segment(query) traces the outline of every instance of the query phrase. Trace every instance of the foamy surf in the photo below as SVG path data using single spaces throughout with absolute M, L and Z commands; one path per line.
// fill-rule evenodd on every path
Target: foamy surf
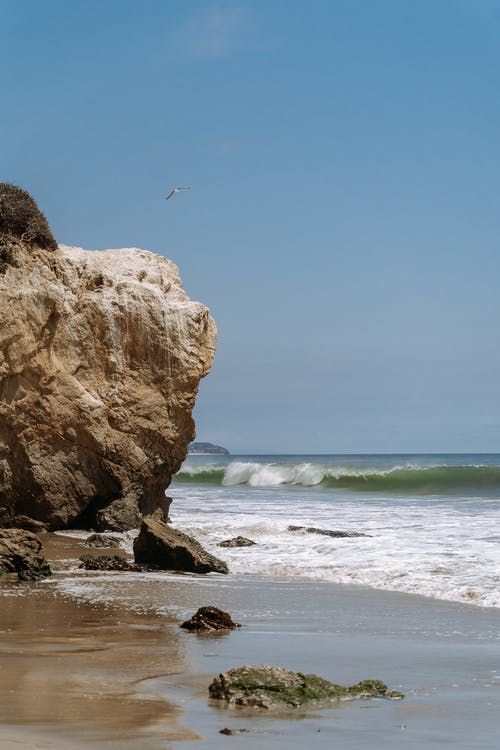
M 500 544 L 497 532 L 500 519 L 500 456 L 316 457 L 246 457 L 221 460 L 206 459 L 198 464 L 189 458 L 168 493 L 174 497 L 172 515 L 174 524 L 197 537 L 209 550 L 226 560 L 234 573 L 308 578 L 342 584 L 354 584 L 488 607 L 500 607 Z M 289 525 L 310 526 L 363 533 L 368 536 L 339 539 L 288 530 Z M 222 549 L 217 546 L 223 539 L 240 535 L 253 539 L 257 545 L 242 549 Z

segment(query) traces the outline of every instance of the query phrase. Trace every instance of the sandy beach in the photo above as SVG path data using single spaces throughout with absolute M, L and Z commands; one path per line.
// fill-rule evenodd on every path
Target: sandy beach
M 19 584 L 3 579 L 0 623 L 1 635 L 0 739 L 2 748 L 143 748 L 220 747 L 221 741 L 248 748 L 323 747 L 333 744 L 360 750 L 378 745 L 393 748 L 437 748 L 449 743 L 465 750 L 493 747 L 500 701 L 500 613 L 496 610 L 359 587 L 254 576 L 204 576 L 161 574 L 75 573 L 74 560 L 84 549 L 80 541 L 49 534 L 46 549 L 57 574 L 43 584 Z M 272 663 L 350 684 L 365 678 L 378 678 L 407 695 L 404 701 L 358 701 L 333 708 L 279 716 L 210 706 L 206 688 L 215 673 L 247 663 Z M 196 636 L 179 630 L 178 621 L 208 602 L 229 611 L 244 627 L 239 631 L 217 636 Z M 219 735 L 223 727 L 248 730 L 229 739 Z

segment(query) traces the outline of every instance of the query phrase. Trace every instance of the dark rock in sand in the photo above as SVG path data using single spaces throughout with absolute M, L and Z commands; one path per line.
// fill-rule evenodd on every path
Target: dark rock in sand
M 39 580 L 51 575 L 50 566 L 40 552 L 43 543 L 31 532 L 19 529 L 0 529 L 0 574 L 17 572 L 20 580 Z
M 146 517 L 142 523 L 139 535 L 134 542 L 134 556 L 137 563 L 151 564 L 165 570 L 179 570 L 203 574 L 209 572 L 228 573 L 228 569 L 225 563 L 209 553 L 193 538 L 159 521 Z
M 394 700 L 404 698 L 403 694 L 396 691 L 390 691 L 384 683 L 378 680 L 365 680 L 355 685 L 348 687 L 332 683 L 314 674 L 307 675 L 274 666 L 245 666 L 230 670 L 215 677 L 209 687 L 209 698 L 223 701 L 230 705 L 274 709 L 295 708 L 311 704 L 326 704 L 339 701 L 375 697 L 386 697 Z
M 86 547 L 97 548 L 116 548 L 120 546 L 120 538 L 114 536 L 103 534 L 98 533 L 94 533 L 87 538 L 84 543 Z
M 96 556 L 88 555 L 84 555 L 80 557 L 82 563 L 79 567 L 87 570 L 114 571 L 141 572 L 151 570 L 151 567 L 130 562 L 123 557 L 116 555 L 100 555 Z
M 208 606 L 199 608 L 195 614 L 188 620 L 182 623 L 180 627 L 191 631 L 208 631 L 234 629 L 241 628 L 240 624 L 234 622 L 229 614 L 215 607 Z
M 219 547 L 229 548 L 244 547 L 252 546 L 257 543 L 247 538 L 240 536 L 238 536 L 233 538 L 229 539 L 223 541 L 218 544 Z
M 328 536 L 335 538 L 358 537 L 366 537 L 370 535 L 359 532 L 350 531 L 332 530 L 323 529 L 312 527 L 290 525 L 288 527 L 288 531 L 304 531 L 308 533 Z

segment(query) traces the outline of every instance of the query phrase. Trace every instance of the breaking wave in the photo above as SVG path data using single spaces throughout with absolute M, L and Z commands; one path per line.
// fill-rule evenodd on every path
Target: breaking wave
M 442 465 L 424 467 L 414 466 L 398 466 L 390 469 L 358 470 L 340 467 L 333 467 L 312 463 L 286 464 L 234 461 L 225 466 L 217 465 L 192 466 L 185 464 L 174 478 L 176 483 L 189 483 L 207 485 L 225 486 L 246 485 L 251 487 L 304 486 L 372 492 L 380 491 L 407 494 L 445 494 L 457 491 L 470 491 L 493 492 L 500 491 L 500 467 L 477 465 L 446 466 Z

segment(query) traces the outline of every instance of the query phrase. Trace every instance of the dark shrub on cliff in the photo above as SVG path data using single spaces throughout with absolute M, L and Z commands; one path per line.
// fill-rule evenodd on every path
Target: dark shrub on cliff
M 3 236 L 9 238 L 20 239 L 29 244 L 38 246 L 45 249 L 57 249 L 57 244 L 46 219 L 34 200 L 27 192 L 16 186 L 6 183 L 0 183 L 0 238 Z

